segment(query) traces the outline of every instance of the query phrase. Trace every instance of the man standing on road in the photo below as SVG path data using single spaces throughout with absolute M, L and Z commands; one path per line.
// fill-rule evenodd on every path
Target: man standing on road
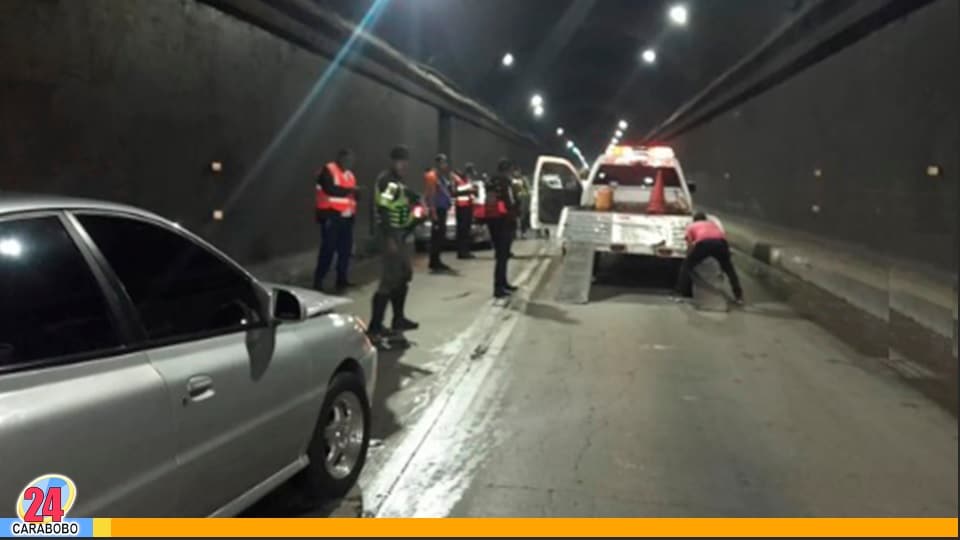
M 509 175 L 513 164 L 507 159 L 503 157 L 498 164 L 496 173 L 490 180 L 486 188 L 485 209 L 485 216 L 495 253 L 494 284 L 494 298 L 504 298 L 510 295 L 517 288 L 509 284 L 507 276 L 507 267 L 516 219 L 516 204 L 513 196 L 512 181 Z
M 530 192 L 527 183 L 518 166 L 513 172 L 513 186 L 515 198 L 517 202 L 517 221 L 519 234 L 514 235 L 520 238 L 525 238 L 529 226 Z
M 476 178 L 476 171 L 473 163 L 467 163 L 462 175 L 453 173 L 456 190 L 456 235 L 458 254 L 458 259 L 472 259 L 476 257 L 472 253 L 472 237 L 471 233 L 473 220 L 475 189 L 472 181 Z
M 680 294 L 688 297 L 692 297 L 692 280 L 691 273 L 698 264 L 708 257 L 712 257 L 717 260 L 730 282 L 737 303 L 743 305 L 743 293 L 739 279 L 731 260 L 730 249 L 723 230 L 717 223 L 708 219 L 704 212 L 696 212 L 692 222 L 686 229 L 686 240 L 688 244 L 688 254 L 681 267 L 677 288 Z
M 357 206 L 357 189 L 355 176 L 351 170 L 354 158 L 353 152 L 348 149 L 341 149 L 338 153 L 335 161 L 328 162 L 316 175 L 316 218 L 321 227 L 321 244 L 319 250 L 313 285 L 316 290 L 322 290 L 323 282 L 336 256 L 337 262 L 337 270 L 336 290 L 341 291 L 351 285 L 348 279 L 349 264 L 353 245 L 353 229 Z
M 431 228 L 429 269 L 435 273 L 452 271 L 452 269 L 441 261 L 441 255 L 446 239 L 448 214 L 452 204 L 452 185 L 448 158 L 445 154 L 441 153 L 435 157 L 435 166 L 427 171 L 424 176 L 425 184 L 424 199 L 431 223 Z
M 405 318 L 405 304 L 412 275 L 412 265 L 406 239 L 415 223 L 410 207 L 419 197 L 408 189 L 402 179 L 408 165 L 409 152 L 404 146 L 397 146 L 390 152 L 391 168 L 381 173 L 377 179 L 375 193 L 376 218 L 381 242 L 381 252 L 382 264 L 380 281 L 372 301 L 372 313 L 368 330 L 371 340 L 379 347 L 389 347 L 389 338 L 400 332 L 417 329 L 420 324 Z M 393 305 L 393 321 L 391 331 L 387 331 L 382 325 L 388 303 Z

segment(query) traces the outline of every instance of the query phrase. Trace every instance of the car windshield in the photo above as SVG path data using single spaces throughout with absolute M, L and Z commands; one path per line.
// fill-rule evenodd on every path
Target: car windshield
M 653 167 L 638 163 L 632 164 L 607 164 L 600 167 L 593 182 L 594 186 L 609 186 L 615 188 L 613 204 L 614 209 L 621 212 L 638 213 L 646 213 L 650 211 L 650 201 L 659 175 L 664 185 L 664 209 L 657 214 L 688 215 L 691 211 L 691 205 L 682 185 L 678 171 L 673 167 Z
M 633 164 L 613 164 L 603 165 L 599 168 L 593 185 L 613 185 L 625 187 L 636 187 L 651 189 L 655 185 L 657 174 L 662 174 L 665 188 L 681 188 L 681 183 L 677 170 L 672 167 L 653 167 L 638 163 Z

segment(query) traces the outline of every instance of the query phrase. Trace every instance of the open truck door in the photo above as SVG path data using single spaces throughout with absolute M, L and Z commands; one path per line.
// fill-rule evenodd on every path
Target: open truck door
M 559 157 L 549 156 L 542 156 L 538 158 L 534 174 L 531 205 L 531 224 L 533 229 L 555 229 L 559 223 L 564 208 L 570 206 L 580 206 L 583 190 L 583 186 L 576 168 L 570 161 Z

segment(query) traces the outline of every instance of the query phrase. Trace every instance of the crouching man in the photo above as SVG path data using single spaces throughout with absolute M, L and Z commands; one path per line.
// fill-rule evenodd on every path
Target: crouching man
M 677 287 L 679 293 L 684 296 L 692 297 L 692 272 L 700 262 L 709 257 L 716 259 L 729 280 L 737 304 L 743 305 L 743 293 L 739 279 L 731 260 L 730 248 L 724 231 L 718 224 L 708 219 L 705 213 L 696 211 L 692 223 L 686 228 L 686 239 L 688 246 L 688 253 L 681 267 Z

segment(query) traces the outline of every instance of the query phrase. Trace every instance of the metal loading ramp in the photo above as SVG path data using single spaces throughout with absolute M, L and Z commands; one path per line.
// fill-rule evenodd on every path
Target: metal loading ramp
M 573 242 L 567 244 L 562 260 L 556 297 L 557 302 L 572 304 L 588 304 L 593 275 L 595 250 L 593 244 L 581 242 Z

